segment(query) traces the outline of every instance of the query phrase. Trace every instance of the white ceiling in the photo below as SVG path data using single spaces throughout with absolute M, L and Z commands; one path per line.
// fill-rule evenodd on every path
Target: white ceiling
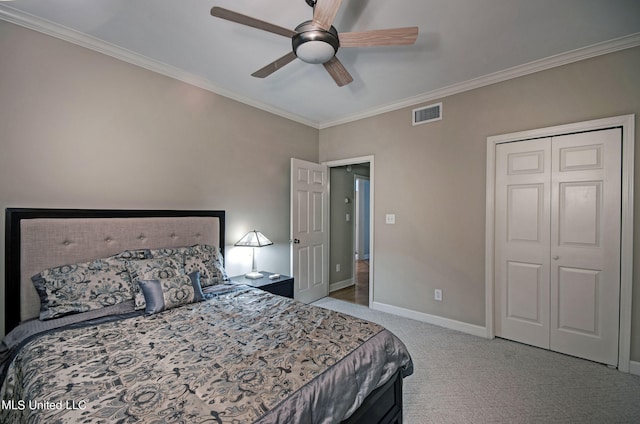
M 334 23 L 338 31 L 354 31 L 418 25 L 420 32 L 416 45 L 342 49 L 336 54 L 354 78 L 354 82 L 339 89 L 322 66 L 296 60 L 264 80 L 251 77 L 251 73 L 291 50 L 290 40 L 284 37 L 211 17 L 210 7 L 219 6 L 291 29 L 312 16 L 312 9 L 302 0 L 19 0 L 0 4 L 0 18 L 85 46 L 312 126 L 322 128 L 387 111 L 429 101 L 439 97 L 611 51 L 640 45 L 640 0 L 344 0 Z

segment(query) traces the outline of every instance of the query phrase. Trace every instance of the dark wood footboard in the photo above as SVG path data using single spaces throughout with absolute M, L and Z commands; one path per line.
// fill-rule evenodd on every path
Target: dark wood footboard
M 401 372 L 397 372 L 396 376 L 370 394 L 350 418 L 342 422 L 342 424 L 370 424 L 374 423 L 383 424 L 402 424 L 402 413 L 403 409 L 402 398 L 402 384 L 403 382 Z

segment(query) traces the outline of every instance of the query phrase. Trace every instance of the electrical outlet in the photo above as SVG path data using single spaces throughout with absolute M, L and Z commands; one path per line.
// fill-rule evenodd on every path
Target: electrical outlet
M 440 289 L 435 289 L 434 292 L 434 299 L 437 301 L 442 301 L 442 290 Z

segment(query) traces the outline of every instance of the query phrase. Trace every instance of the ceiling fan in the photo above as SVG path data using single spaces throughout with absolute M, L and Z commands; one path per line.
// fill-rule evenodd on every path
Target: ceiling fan
M 291 38 L 292 46 L 292 51 L 270 63 L 251 75 L 258 78 L 265 78 L 297 58 L 307 63 L 318 64 L 322 63 L 339 87 L 352 83 L 353 78 L 335 55 L 339 48 L 398 45 L 407 45 L 414 44 L 418 35 L 418 27 L 411 27 L 339 33 L 332 24 L 343 0 L 305 0 L 313 9 L 313 19 L 302 23 L 293 30 L 288 29 L 219 7 L 214 7 L 210 10 L 212 16 L 280 35 Z

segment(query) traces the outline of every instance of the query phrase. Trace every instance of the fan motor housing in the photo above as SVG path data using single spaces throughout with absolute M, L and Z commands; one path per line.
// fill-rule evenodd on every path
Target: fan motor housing
M 331 59 L 338 50 L 340 44 L 337 30 L 332 26 L 327 30 L 315 26 L 312 21 L 306 21 L 295 28 L 296 35 L 292 36 L 292 44 L 293 50 L 297 57 L 308 63 L 324 63 Z

